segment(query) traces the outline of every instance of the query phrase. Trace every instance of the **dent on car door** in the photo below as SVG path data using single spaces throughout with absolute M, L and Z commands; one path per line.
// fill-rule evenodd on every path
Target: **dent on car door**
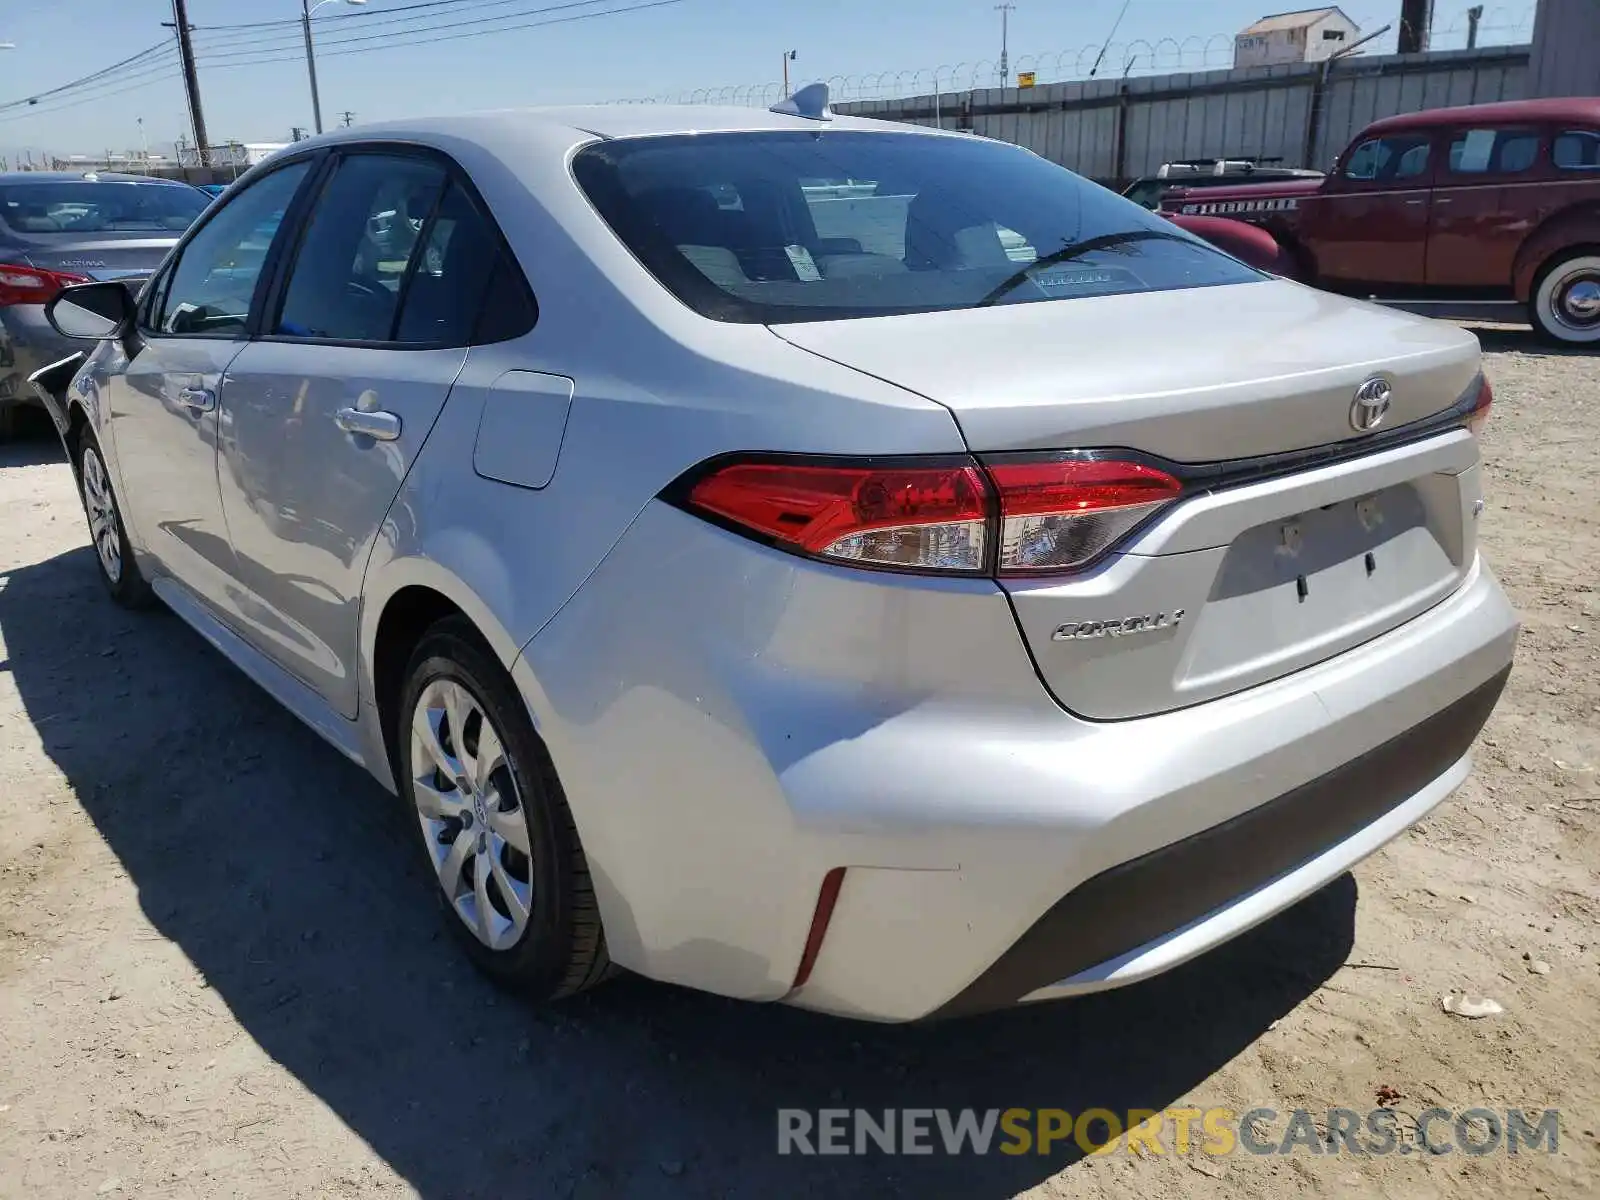
M 160 572 L 178 580 L 214 608 L 226 613 L 234 564 L 220 506 L 215 469 L 220 399 L 226 370 L 244 346 L 253 297 L 282 217 L 311 169 L 303 160 L 265 176 L 221 207 L 183 245 L 154 288 L 142 311 L 140 336 L 131 356 L 104 372 L 100 398 L 112 429 L 124 516 L 139 543 L 156 561 Z
M 299 251 L 262 335 L 231 366 L 225 404 L 228 426 L 220 451 L 223 505 L 248 600 L 245 635 L 349 717 L 355 714 L 359 599 L 368 556 L 406 474 L 428 435 L 465 360 L 474 322 L 492 268 L 494 236 L 442 164 L 429 157 L 356 153 L 339 162 L 310 215 Z

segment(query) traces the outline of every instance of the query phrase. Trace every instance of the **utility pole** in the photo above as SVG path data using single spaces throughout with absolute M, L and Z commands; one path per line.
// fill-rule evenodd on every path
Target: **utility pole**
M 1468 9 L 1466 14 L 1468 21 L 1468 28 L 1466 49 L 1476 49 L 1479 25 L 1484 13 L 1484 5 L 1480 4 Z
M 1009 12 L 1016 10 L 1016 5 L 1008 1 L 995 6 L 996 11 L 1002 12 L 1002 48 L 998 72 L 1002 86 L 1009 82 L 1008 31 Z
M 320 135 L 323 131 L 323 126 L 318 85 L 315 67 L 309 0 L 302 0 L 303 13 L 302 18 L 303 32 L 312 100 L 315 132 Z
M 1397 47 L 1397 53 L 1405 54 L 1425 52 L 1428 48 L 1433 11 L 1433 0 L 1402 0 Z
M 352 126 L 355 114 L 352 110 L 345 110 L 342 114 L 343 119 L 342 123 L 343 127 L 348 128 Z
M 188 22 L 186 6 L 186 0 L 172 0 L 174 20 L 171 25 L 176 30 L 187 98 L 199 162 L 203 166 L 209 141 L 204 119 L 191 39 L 191 27 Z
M 790 95 L 789 62 L 797 60 L 797 50 L 789 50 L 782 55 L 783 96 L 787 99 Z

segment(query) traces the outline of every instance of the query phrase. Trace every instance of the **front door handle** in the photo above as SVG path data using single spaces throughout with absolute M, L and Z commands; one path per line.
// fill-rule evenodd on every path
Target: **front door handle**
M 211 389 L 198 387 L 186 387 L 178 393 L 178 401 L 194 415 L 214 411 L 216 407 L 216 395 Z
M 391 412 L 380 410 L 366 410 L 347 407 L 336 410 L 335 423 L 347 433 L 362 435 L 381 441 L 393 441 L 400 437 L 402 426 L 401 417 Z

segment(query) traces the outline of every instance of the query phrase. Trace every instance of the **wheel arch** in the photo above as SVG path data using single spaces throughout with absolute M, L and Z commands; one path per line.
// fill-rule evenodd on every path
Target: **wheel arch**
M 1600 202 L 1586 201 L 1561 210 L 1549 217 L 1524 240 L 1514 259 L 1511 284 L 1515 301 L 1525 303 L 1531 301 L 1539 276 L 1558 257 L 1577 251 L 1600 252 Z
M 360 677 L 357 683 L 363 705 L 374 719 L 369 727 L 374 740 L 371 750 L 382 752 L 382 760 L 393 769 L 395 748 L 393 738 L 398 701 L 407 662 L 416 645 L 427 629 L 445 617 L 461 616 L 473 627 L 491 654 L 509 674 L 521 646 L 472 587 L 451 570 L 431 558 L 414 557 L 391 560 L 375 575 L 369 570 L 362 601 Z M 536 728 L 539 722 L 530 709 Z

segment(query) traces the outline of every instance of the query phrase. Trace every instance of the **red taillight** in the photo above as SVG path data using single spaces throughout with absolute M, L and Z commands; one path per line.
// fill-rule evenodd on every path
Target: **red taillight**
M 0 264 L 0 307 L 19 305 L 41 305 L 47 303 L 65 286 L 89 281 L 88 277 L 15 264 Z
M 736 463 L 714 471 L 695 484 L 687 498 L 692 507 L 718 516 L 787 546 L 818 556 L 880 566 L 967 571 L 983 570 L 988 529 L 984 479 L 975 465 L 938 466 L 808 465 L 785 463 Z
M 1061 461 L 992 463 L 987 467 L 999 494 L 1001 523 L 998 568 L 1000 574 L 1066 570 L 1081 566 L 1102 552 L 1183 491 L 1180 481 L 1163 471 L 1141 463 L 1121 460 L 1066 459 Z
M 1492 387 L 1485 376 L 1480 376 L 1478 393 L 1467 418 L 1467 427 L 1475 436 L 1481 434 L 1488 421 L 1493 401 Z
M 995 570 L 1002 574 L 1066 571 L 1084 566 L 1181 493 L 1181 481 L 1155 467 L 1134 461 L 1081 458 L 1011 459 L 981 466 L 971 460 L 935 465 L 892 463 L 733 462 L 714 469 L 694 482 L 685 499 L 688 507 L 797 552 L 827 559 L 877 567 L 970 573 Z
M 792 987 L 797 990 L 808 981 L 819 955 L 831 921 L 846 872 L 844 867 L 835 867 L 824 876 L 807 939 Z

